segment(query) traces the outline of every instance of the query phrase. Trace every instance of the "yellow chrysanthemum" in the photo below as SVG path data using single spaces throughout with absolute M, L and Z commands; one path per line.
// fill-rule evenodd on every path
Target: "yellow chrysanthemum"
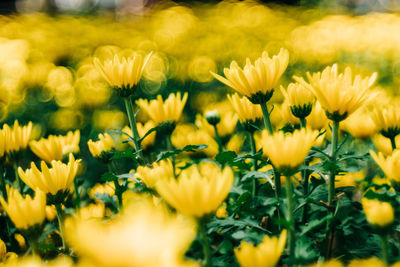
M 377 258 L 373 257 L 374 258 L 364 259 L 355 259 L 351 261 L 350 262 L 347 266 L 350 267 L 387 267 L 387 266 L 384 262 Z
M 7 249 L 5 244 L 3 240 L 1 238 L 0 241 L 0 262 L 2 262 L 5 257 L 7 253 Z
M 392 206 L 389 202 L 383 202 L 375 199 L 371 199 L 363 198 L 362 200 L 362 204 L 367 220 L 371 225 L 375 226 L 384 227 L 389 225 L 393 222 L 394 218 L 394 210 Z
M 285 49 L 281 49 L 278 55 L 276 55 L 271 58 L 269 57 L 267 52 L 264 51 L 261 58 L 257 59 L 252 66 L 250 59 L 246 59 L 246 64 L 243 69 L 234 61 L 231 63 L 230 68 L 225 68 L 224 71 L 225 78 L 215 73 L 211 72 L 215 78 L 232 88 L 239 93 L 247 97 L 255 104 L 259 104 L 267 102 L 272 95 L 273 91 L 282 75 L 288 66 L 289 58 L 289 52 Z
M 56 218 L 57 214 L 56 208 L 55 205 L 47 205 L 45 210 L 46 214 L 46 218 L 48 221 L 52 221 Z
M 76 130 L 75 132 L 69 131 L 66 136 L 59 135 L 57 136 L 53 135 L 49 135 L 48 138 L 42 138 L 38 141 L 33 140 L 29 144 L 31 150 L 35 154 L 41 159 L 49 163 L 53 160 L 61 160 L 67 155 L 71 153 L 79 153 L 80 130 Z
M 276 266 L 284 250 L 286 243 L 287 235 L 287 231 L 283 230 L 279 237 L 273 237 L 265 236 L 263 240 L 259 245 L 255 246 L 253 244 L 243 241 L 241 243 L 239 248 L 235 248 L 234 251 L 236 257 L 241 267 L 272 267 Z
M 330 119 L 337 121 L 343 120 L 344 119 L 355 111 L 371 98 L 373 97 L 373 94 L 369 93 L 368 90 L 375 82 L 377 75 L 376 73 L 369 77 L 363 78 L 359 75 L 356 75 L 353 79 L 351 70 L 348 66 L 343 73 L 338 74 L 336 63 L 332 67 L 328 66 L 322 72 L 315 73 L 313 74 L 307 73 L 309 83 L 305 82 L 303 78 L 298 77 L 294 77 L 295 80 L 313 92 Z
M 344 267 L 344 264 L 338 260 L 336 259 L 332 259 L 324 262 L 320 262 L 307 266 L 310 267 Z
M 308 116 L 312 110 L 312 106 L 315 101 L 314 95 L 307 89 L 302 85 L 298 83 L 290 83 L 286 91 L 281 85 L 281 90 L 286 100 L 293 115 L 298 118 L 304 118 Z
M 392 154 L 393 150 L 390 139 L 389 139 L 385 137 L 380 134 L 376 134 L 378 135 L 373 136 L 372 140 L 378 152 L 382 152 L 383 155 L 387 156 L 391 154 Z M 396 147 L 400 147 L 400 135 L 398 136 L 396 136 L 395 141 Z
M 218 124 L 217 125 L 217 129 L 220 136 L 223 137 L 227 136 L 232 134 L 236 127 L 238 120 L 238 115 L 232 112 L 227 112 L 220 115 L 220 120 Z M 197 114 L 195 123 L 198 128 L 206 130 L 212 137 L 215 137 L 215 131 L 213 126 L 207 122 L 206 118 L 199 114 Z
M 239 134 L 234 134 L 229 140 L 226 145 L 226 149 L 229 151 L 233 151 L 237 154 L 239 154 L 240 150 L 243 145 L 245 140 L 244 136 L 243 136 Z
M 357 186 L 357 182 L 362 180 L 364 179 L 366 175 L 364 171 L 360 170 L 362 171 L 352 172 L 345 173 L 344 175 L 337 175 L 335 178 L 335 188 L 344 187 L 351 187 L 349 186 L 355 187 Z
M 200 266 L 195 262 L 185 260 L 184 256 L 190 245 L 196 236 L 196 226 L 194 221 L 185 217 L 171 213 L 164 205 L 155 206 L 151 199 L 140 201 L 140 206 L 133 203 L 132 207 L 125 207 L 122 213 L 119 217 L 104 222 L 97 220 L 85 220 L 81 218 L 71 218 L 66 220 L 65 225 L 67 241 L 77 254 L 93 262 L 98 266 L 118 267 L 123 266 L 141 266 L 145 267 L 164 266 Z
M 114 87 L 121 96 L 128 96 L 132 94 L 135 88 L 139 82 L 142 76 L 145 67 L 152 53 L 150 53 L 145 57 L 139 53 L 134 53 L 132 57 L 127 58 L 123 57 L 121 58 L 117 55 L 114 56 L 113 60 L 106 60 L 102 64 L 98 58 L 94 58 L 94 64 L 98 70 L 111 87 Z
M 309 116 L 306 117 L 306 122 L 308 127 L 312 127 L 311 128 L 316 130 L 320 130 L 324 128 L 328 125 L 328 118 L 327 118 L 325 113 L 320 104 L 318 101 L 316 101 Z
M 169 179 L 174 176 L 174 169 L 171 161 L 169 160 L 165 160 L 158 162 L 154 162 L 151 167 L 144 166 L 140 166 L 138 167 L 134 176 L 135 177 L 143 181 L 146 186 L 150 188 L 154 188 L 155 184 L 160 180 L 165 179 Z
M 263 116 L 262 111 L 260 105 L 256 105 L 252 103 L 249 99 L 245 97 L 241 97 L 236 93 L 232 95 L 228 95 L 228 98 L 239 118 L 242 123 L 245 123 L 249 121 L 254 122 L 259 119 L 262 119 Z
M 372 118 L 376 125 L 377 131 L 381 132 L 384 136 L 389 138 L 393 138 L 400 133 L 400 105 L 391 104 L 387 106 L 381 106 L 373 110 L 372 115 L 371 113 Z
M 78 217 L 83 220 L 94 219 L 100 219 L 104 217 L 105 215 L 106 210 L 105 205 L 104 203 L 93 203 L 83 207 L 82 206 L 79 210 L 78 209 L 74 215 Z
M 109 196 L 113 196 L 115 193 L 115 184 L 113 183 L 108 183 L 106 184 L 97 184 L 92 187 L 89 191 L 88 193 L 89 195 L 92 199 L 96 199 L 96 194 L 108 194 Z
M 376 132 L 376 127 L 374 122 L 369 114 L 363 111 L 357 111 L 351 115 L 341 123 L 341 129 L 351 134 L 353 137 L 361 139 L 366 139 L 372 137 Z
M 45 218 L 46 196 L 42 191 L 36 190 L 34 199 L 29 194 L 24 197 L 18 191 L 11 187 L 10 187 L 8 191 L 8 199 L 7 203 L 0 195 L 0 203 L 4 208 L 11 220 L 15 225 L 19 229 L 25 230 L 33 226 L 41 224 Z
M 20 234 L 19 235 L 18 233 L 14 235 L 14 239 L 17 241 L 18 245 L 21 250 L 25 250 L 26 248 L 26 241 L 24 237 Z
M 139 122 L 137 124 L 137 129 L 140 137 L 142 138 L 148 131 L 156 126 L 154 122 L 150 120 L 143 124 Z M 142 140 L 141 144 L 144 150 L 145 149 L 154 144 L 156 136 L 156 132 L 152 132 Z M 132 137 L 133 136 L 132 131 L 129 126 L 126 126 L 121 130 L 125 133 Z M 123 139 L 124 140 L 128 139 L 126 135 L 122 135 Z M 129 142 L 129 143 L 132 147 L 134 146 L 133 142 Z
M 377 154 L 373 151 L 371 149 L 370 154 L 371 156 L 374 160 L 379 166 L 388 178 L 395 181 L 396 182 L 400 182 L 400 149 L 395 149 L 392 154 L 386 157 L 380 152 Z
M 300 130 L 296 130 L 292 133 L 288 133 L 286 134 L 281 131 L 277 132 L 270 136 L 266 131 L 262 131 L 262 139 L 259 141 L 263 149 L 263 155 L 269 158 L 274 166 L 278 169 L 282 171 L 282 173 L 292 173 L 298 166 L 302 164 L 305 158 L 314 144 L 318 135 L 318 132 L 303 128 Z
M 288 101 L 285 100 L 280 106 L 277 106 L 277 108 L 276 113 L 280 112 L 280 118 L 279 122 L 274 122 L 275 125 L 279 127 L 279 126 L 283 126 L 287 124 L 296 125 L 300 124 L 300 121 L 298 117 L 294 116 L 291 110 L 291 108 L 288 102 Z
M 107 133 L 103 134 L 105 135 L 101 134 L 98 135 L 99 139 L 98 141 L 92 141 L 91 138 L 88 142 L 88 144 L 89 150 L 93 157 L 98 158 L 99 158 L 105 153 L 110 151 L 115 148 L 115 144 L 111 136 Z
M 28 144 L 31 139 L 32 129 L 32 122 L 29 122 L 28 125 L 24 126 L 20 126 L 18 122 L 19 121 L 15 121 L 13 126 L 12 128 L 6 124 L 3 125 L 3 129 L 5 136 L 5 150 L 7 154 L 10 154 L 18 152 L 27 148 Z
M 81 160 L 75 160 L 74 156 L 70 153 L 68 164 L 65 164 L 60 161 L 52 161 L 50 169 L 43 160 L 41 163 L 41 171 L 37 168 L 34 162 L 31 163 L 31 169 L 27 169 L 25 173 L 21 167 L 18 168 L 18 173 L 20 177 L 29 187 L 33 189 L 37 188 L 47 194 L 56 195 L 60 191 L 66 191 L 70 189 L 77 173 Z
M 233 183 L 233 172 L 229 167 L 225 167 L 222 171 L 220 169 L 216 164 L 208 162 L 195 165 L 183 170 L 177 179 L 162 179 L 156 184 L 156 188 L 162 198 L 166 200 L 169 204 L 183 214 L 200 218 L 205 215 L 213 213 L 219 206 L 227 196 Z

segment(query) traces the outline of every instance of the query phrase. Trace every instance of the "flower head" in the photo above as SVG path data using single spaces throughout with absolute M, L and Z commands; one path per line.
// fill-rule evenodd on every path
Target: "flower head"
M 219 206 L 227 196 L 233 183 L 233 172 L 229 167 L 225 167 L 222 171 L 220 169 L 215 163 L 205 162 L 198 165 L 193 165 L 188 168 L 183 170 L 177 179 L 161 179 L 156 185 L 156 189 L 162 198 L 163 198 L 173 207 L 183 214 L 200 218 L 205 215 L 213 213 Z
M 249 99 L 245 97 L 241 97 L 236 93 L 232 95 L 228 95 L 228 98 L 239 118 L 242 123 L 250 122 L 254 122 L 259 119 L 262 119 L 263 115 L 262 116 L 262 111 L 260 105 L 253 104 Z
M 373 151 L 371 149 L 370 154 L 371 156 L 374 160 L 379 166 L 388 178 L 398 183 L 400 182 L 400 150 L 398 149 L 397 149 L 392 152 L 392 154 L 386 157 L 380 152 L 377 154 Z
M 306 88 L 302 85 L 298 83 L 290 83 L 286 91 L 281 85 L 281 90 L 288 104 L 293 115 L 298 118 L 304 118 L 308 116 L 311 112 L 314 101 L 315 103 L 315 98 L 313 94 Z
M 32 128 L 32 122 L 29 122 L 28 125 L 24 126 L 20 126 L 18 122 L 19 121 L 15 121 L 13 126 L 12 128 L 6 124 L 4 124 L 3 128 L 5 140 L 5 149 L 6 153 L 10 155 L 11 154 L 16 153 L 22 150 L 26 149 L 30 140 L 31 140 Z
M 1 196 L 0 199 L 0 203 L 4 208 L 11 220 L 17 228 L 25 230 L 36 225 L 40 225 L 44 221 L 45 217 L 46 196 L 41 190 L 36 190 L 34 199 L 29 194 L 24 197 L 18 191 L 11 187 L 10 187 L 8 191 L 8 199 L 7 203 Z
M 259 245 L 255 246 L 253 244 L 242 241 L 239 248 L 235 248 L 234 251 L 236 257 L 241 267 L 272 267 L 276 266 L 282 253 L 283 253 L 286 243 L 287 235 L 287 231 L 283 230 L 279 237 L 273 237 L 265 236 L 263 240 Z
M 37 188 L 47 194 L 56 195 L 60 191 L 64 192 L 69 190 L 77 173 L 81 160 L 75 160 L 74 156 L 70 153 L 68 164 L 65 164 L 60 161 L 52 161 L 50 169 L 43 160 L 41 163 L 41 171 L 37 168 L 34 162 L 31 163 L 31 169 L 27 169 L 25 172 L 20 166 L 18 169 L 18 173 L 21 178 L 29 187 L 33 189 Z
M 266 51 L 264 51 L 261 58 L 257 59 L 252 66 L 250 59 L 246 59 L 246 64 L 243 69 L 234 61 L 231 63 L 230 68 L 225 68 L 224 73 L 226 78 L 212 72 L 211 72 L 215 78 L 232 88 L 239 93 L 247 97 L 255 104 L 259 104 L 267 102 L 271 97 L 276 86 L 280 78 L 288 66 L 289 58 L 289 52 L 285 49 L 281 49 L 278 55 L 274 55 L 271 59 Z
M 152 53 L 150 53 L 145 57 L 139 53 L 135 53 L 132 57 L 127 58 L 123 57 L 121 58 L 116 54 L 112 60 L 106 60 L 102 64 L 98 58 L 94 58 L 94 64 L 98 70 L 111 87 L 114 87 L 119 95 L 125 97 L 130 95 L 134 92 L 135 88 L 139 82 L 142 75 L 145 67 Z
M 378 131 L 384 136 L 388 138 L 393 138 L 400 133 L 400 105 L 393 105 L 389 105 L 380 107 L 373 110 L 372 114 L 372 118 L 375 124 Z
M 188 97 L 188 93 L 184 93 L 183 97 L 181 99 L 181 93 L 177 92 L 176 94 L 170 94 L 166 100 L 162 99 L 161 95 L 158 95 L 157 98 L 149 101 L 145 99 L 140 99 L 135 102 L 156 124 L 161 124 L 166 121 L 177 122 L 180 118 Z
M 378 152 L 383 152 L 381 153 L 385 156 L 391 155 L 393 151 L 393 150 L 390 139 L 389 139 L 385 137 L 380 134 L 375 134 L 377 135 L 373 136 L 372 140 Z M 400 136 L 395 137 L 395 141 L 396 147 L 400 147 Z
M 88 144 L 89 150 L 93 156 L 93 157 L 97 158 L 101 158 L 108 157 L 109 156 L 105 156 L 105 154 L 115 148 L 115 144 L 111 136 L 107 133 L 103 134 L 105 135 L 101 134 L 98 135 L 99 139 L 98 141 L 92 141 L 91 138 L 88 142 Z
M 221 137 L 224 137 L 232 134 L 236 127 L 238 120 L 238 116 L 233 112 L 226 112 L 220 115 L 220 122 L 216 125 L 218 132 Z M 197 128 L 206 130 L 212 137 L 215 137 L 215 131 L 213 126 L 208 122 L 207 123 L 207 119 L 199 114 L 197 114 L 196 116 L 196 120 L 195 124 L 199 127 Z
M 391 224 L 394 220 L 394 210 L 391 204 L 387 202 L 383 202 L 375 199 L 371 199 L 363 198 L 362 200 L 362 204 L 367 220 L 371 225 L 381 227 L 385 227 Z
M 366 102 L 373 97 L 373 94 L 369 93 L 368 90 L 375 82 L 377 75 L 376 73 L 369 77 L 363 78 L 359 75 L 356 75 L 353 79 L 351 70 L 348 66 L 343 73 L 338 74 L 337 67 L 335 63 L 332 67 L 328 66 L 321 72 L 315 73 L 313 74 L 307 73 L 309 83 L 305 82 L 303 78 L 295 77 L 293 78 L 305 87 L 312 91 L 331 120 L 340 121 L 344 119 L 359 108 Z
M 152 188 L 154 188 L 155 185 L 159 180 L 164 179 L 169 179 L 174 176 L 174 169 L 171 161 L 169 160 L 164 160 L 162 161 L 153 163 L 152 167 L 143 166 L 139 166 L 136 171 L 137 172 L 133 175 L 137 178 L 141 180 L 145 183 L 147 187 Z
M 343 130 L 349 133 L 354 137 L 356 138 L 365 139 L 369 138 L 375 134 L 376 132 L 376 127 L 370 115 L 364 111 L 359 111 L 355 112 L 346 119 L 341 123 L 341 126 Z
M 316 130 L 320 130 L 324 128 L 328 125 L 328 119 L 319 102 L 317 101 L 316 101 L 309 116 L 306 117 L 307 126 L 311 127 L 311 128 Z
M 143 124 L 139 122 L 137 124 L 137 128 L 139 135 L 141 138 L 151 129 L 157 126 L 155 124 L 153 121 L 150 120 Z M 152 132 L 144 138 L 141 142 L 142 147 L 145 149 L 150 146 L 154 144 L 156 136 L 156 132 Z M 132 131 L 129 126 L 126 126 L 121 130 L 125 133 L 130 136 L 134 136 L 133 135 Z M 123 134 L 122 136 L 123 140 L 127 140 L 127 136 Z M 134 147 L 134 145 L 132 141 L 127 142 L 133 147 Z

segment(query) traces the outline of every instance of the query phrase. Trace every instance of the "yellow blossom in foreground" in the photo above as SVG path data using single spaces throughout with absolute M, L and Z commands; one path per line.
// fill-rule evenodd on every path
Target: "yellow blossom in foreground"
M 323 262 L 319 262 L 308 266 L 309 267 L 344 267 L 344 264 L 338 260 L 337 259 L 334 259 Z
M 390 104 L 386 106 L 378 106 L 378 108 L 374 109 L 372 113 L 372 118 L 376 125 L 377 131 L 381 132 L 384 136 L 390 138 L 395 136 L 400 133 L 400 105 Z
M 140 166 L 138 167 L 134 176 L 135 177 L 143 181 L 146 186 L 150 188 L 154 188 L 155 184 L 160 180 L 165 179 L 169 179 L 174 176 L 174 171 L 172 163 L 169 159 L 167 160 L 163 160 L 159 162 L 153 162 L 152 167 L 144 166 Z
M 188 92 L 184 93 L 183 97 L 181 99 L 181 93 L 177 92 L 176 94 L 170 94 L 166 100 L 162 99 L 161 95 L 157 95 L 157 98 L 149 101 L 146 99 L 140 99 L 135 102 L 156 124 L 160 124 L 167 121 L 175 122 L 179 121 L 180 118 L 188 97 Z
M 369 114 L 365 112 L 361 111 L 357 111 L 351 115 L 341 123 L 341 129 L 351 134 L 353 137 L 361 139 L 366 139 L 371 137 L 377 132 L 376 127 L 374 122 Z
M 67 241 L 77 254 L 91 260 L 98 266 L 110 267 L 137 266 L 149 267 L 160 266 L 199 266 L 194 262 L 187 261 L 183 258 L 185 253 L 196 236 L 196 226 L 194 221 L 179 215 L 172 214 L 164 205 L 155 206 L 150 199 L 140 201 L 140 205 L 133 203 L 133 207 L 126 206 L 122 212 L 121 216 L 108 220 L 104 222 L 96 220 L 86 220 L 79 218 L 70 218 L 65 221 L 66 235 Z
M 177 179 L 164 179 L 159 181 L 156 185 L 156 189 L 162 198 L 163 198 L 173 207 L 183 214 L 200 218 L 205 215 L 213 213 L 227 196 L 233 183 L 233 171 L 228 167 L 226 167 L 221 171 L 219 167 L 213 163 L 200 163 L 202 164 L 192 166 L 182 171 Z
M 375 199 L 371 199 L 363 198 L 361 202 L 368 222 L 372 225 L 375 226 L 384 227 L 389 225 L 393 222 L 394 218 L 394 210 L 392 206 L 389 202 L 383 202 Z
M 19 121 L 15 121 L 13 126 L 12 128 L 6 124 L 3 125 L 3 131 L 5 131 L 5 149 L 7 154 L 18 152 L 27 148 L 28 144 L 31 139 L 32 129 L 32 122 L 30 122 L 25 126 L 20 126 L 18 122 Z
M 36 190 L 34 199 L 29 194 L 23 197 L 18 191 L 11 187 L 8 191 L 8 199 L 7 203 L 1 196 L 0 199 L 0 203 L 4 208 L 11 220 L 15 225 L 19 229 L 25 230 L 35 225 L 39 225 L 43 222 L 45 218 L 46 196 L 44 193 L 39 190 Z
M 255 246 L 253 244 L 242 241 L 239 248 L 235 248 L 234 251 L 236 257 L 241 267 L 272 267 L 276 266 L 285 247 L 287 236 L 287 231 L 283 230 L 279 237 L 273 237 L 265 236 L 263 240 L 259 245 Z
M 263 115 L 262 112 L 261 107 L 262 106 L 251 103 L 251 101 L 246 97 L 240 97 L 237 93 L 230 95 L 227 96 L 234 109 L 240 120 L 243 123 L 250 121 L 254 122 L 259 119 L 262 119 Z
M 29 143 L 30 148 L 34 154 L 35 154 L 40 158 L 45 161 L 49 163 L 53 160 L 61 160 L 70 153 L 79 153 L 80 130 L 76 130 L 75 132 L 69 131 L 66 136 L 59 135 L 57 136 L 53 135 L 49 135 L 48 138 L 42 138 L 37 141 L 34 140 Z
M 387 267 L 387 266 L 384 262 L 377 258 L 373 257 L 374 258 L 364 259 L 356 259 L 351 261 L 347 266 L 350 267 Z
M 328 66 L 321 72 L 311 74 L 307 72 L 307 75 L 309 83 L 305 82 L 303 78 L 295 77 L 295 80 L 313 92 L 330 119 L 337 121 L 342 120 L 351 114 L 373 97 L 374 96 L 367 91 L 374 83 L 377 77 L 376 73 L 369 77 L 363 78 L 359 75 L 357 75 L 353 78 L 351 69 L 348 66 L 343 73 L 338 74 L 337 66 L 335 63 L 332 67 Z
M 271 59 L 266 51 L 263 52 L 261 58 L 258 58 L 252 66 L 250 59 L 246 59 L 246 64 L 242 70 L 236 62 L 237 61 L 232 61 L 230 68 L 225 68 L 224 71 L 225 78 L 212 72 L 215 78 L 232 88 L 239 93 L 249 98 L 254 104 L 261 104 L 253 98 L 260 95 L 271 97 L 274 89 L 288 65 L 289 59 L 289 52 L 285 49 L 281 49 L 278 55 L 274 55 Z M 264 98 L 265 102 L 269 100 Z
M 371 149 L 370 154 L 371 156 L 374 160 L 379 166 L 388 178 L 397 182 L 400 182 L 400 149 L 395 149 L 392 154 L 386 157 L 380 152 L 377 154 L 373 151 Z
M 262 139 L 259 141 L 263 149 L 263 155 L 271 160 L 272 164 L 283 173 L 292 172 L 300 165 L 301 165 L 311 148 L 314 144 L 318 135 L 318 132 L 303 128 L 300 130 L 296 130 L 292 133 L 286 134 L 281 131 L 277 132 L 270 136 L 266 131 L 262 131 Z
M 148 54 L 145 58 L 141 53 L 134 53 L 132 57 L 125 58 L 125 57 L 120 58 L 117 54 L 114 56 L 113 60 L 107 60 L 102 64 L 98 58 L 94 58 L 94 64 L 98 70 L 111 87 L 114 87 L 121 96 L 128 96 L 132 93 L 139 82 L 142 76 L 145 67 L 152 53 Z
M 68 164 L 65 164 L 60 161 L 52 161 L 50 169 L 43 160 L 41 163 L 41 171 L 37 168 L 34 162 L 31 163 L 31 169 L 27 169 L 25 173 L 21 167 L 18 168 L 18 173 L 20 177 L 29 187 L 33 189 L 37 188 L 47 194 L 56 195 L 60 191 L 66 191 L 70 189 L 77 173 L 81 160 L 75 160 L 74 156 L 70 153 Z
M 142 138 L 148 131 L 156 126 L 154 122 L 150 120 L 143 124 L 139 122 L 137 124 L 137 129 L 140 137 Z M 141 141 L 141 144 L 144 150 L 145 149 L 154 144 L 156 136 L 156 132 L 152 132 Z M 126 126 L 121 130 L 125 133 L 132 137 L 133 137 L 132 131 L 129 126 Z M 122 135 L 123 140 L 127 140 L 127 136 L 126 135 Z M 135 146 L 134 145 L 131 141 L 127 143 L 133 147 Z
M 220 115 L 220 121 L 217 125 L 217 129 L 220 136 L 223 137 L 227 136 L 232 134 L 236 127 L 238 120 L 238 115 L 232 112 L 227 112 Z M 200 114 L 196 114 L 196 121 L 195 123 L 198 128 L 206 130 L 212 137 L 215 137 L 215 131 L 213 126 L 207 122 L 206 118 L 200 115 Z
M 387 156 L 391 154 L 392 154 L 393 151 L 390 139 L 389 139 L 385 137 L 380 134 L 376 134 L 372 139 L 373 142 L 378 152 L 382 152 L 383 155 Z M 400 135 L 395 138 L 396 147 L 400 147 Z
M 286 91 L 281 85 L 281 90 L 286 100 L 293 115 L 298 118 L 304 118 L 308 116 L 312 110 L 312 106 L 315 101 L 315 98 L 311 91 L 307 89 L 302 85 L 298 83 L 290 83 Z
M 115 144 L 111 136 L 107 133 L 103 134 L 105 135 L 101 134 L 98 135 L 99 139 L 98 141 L 92 141 L 91 138 L 88 142 L 88 144 L 89 150 L 93 156 L 93 157 L 98 158 L 102 156 L 102 154 L 110 151 L 115 148 Z

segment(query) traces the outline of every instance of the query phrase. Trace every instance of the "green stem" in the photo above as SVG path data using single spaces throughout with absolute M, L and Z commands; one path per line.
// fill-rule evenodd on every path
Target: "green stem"
M 200 219 L 199 222 L 199 232 L 201 241 L 203 248 L 203 253 L 204 257 L 203 262 L 203 267 L 211 267 L 211 252 L 210 245 L 206 230 L 206 223 L 205 219 Z
M 118 210 L 120 210 L 122 206 L 123 201 L 122 196 L 122 189 L 120 184 L 119 183 L 118 179 L 117 179 L 112 182 L 114 182 L 115 190 L 115 195 L 117 196 L 118 200 Z M 115 174 L 117 174 L 116 172 L 116 168 L 114 166 L 112 161 L 108 161 L 110 162 L 107 164 L 109 171 Z
M 302 174 L 303 186 L 303 194 L 304 198 L 307 198 L 308 194 L 309 178 L 309 171 L 307 170 L 302 170 Z M 306 223 L 308 219 L 308 209 L 309 207 L 307 203 L 306 203 L 303 208 L 302 221 L 302 223 Z M 305 162 L 305 165 L 308 166 L 308 162 Z
M 173 149 L 174 149 L 171 141 L 171 137 L 170 134 L 167 134 L 166 137 L 167 150 L 169 151 L 173 151 Z M 176 171 L 176 163 L 175 165 L 176 159 L 176 155 L 172 155 L 171 158 L 171 159 L 173 170 L 174 177 L 177 178 Z
M 0 168 L 0 188 L 3 199 L 7 202 L 8 200 L 7 192 L 6 187 L 6 182 L 5 180 L 4 169 L 2 165 Z
M 221 151 L 222 153 L 223 149 L 221 138 L 218 131 L 217 126 L 218 125 L 213 125 L 215 133 L 215 138 L 218 145 L 218 149 L 220 153 Z
M 389 255 L 388 246 L 388 236 L 385 234 L 380 234 L 381 241 L 382 257 L 382 261 L 386 264 L 388 265 L 388 253 Z
M 250 146 L 251 152 L 253 155 L 256 153 L 256 148 L 254 139 L 252 133 L 248 131 L 248 137 L 250 142 Z M 256 179 L 253 179 L 252 182 L 252 196 L 254 197 L 256 194 Z M 254 171 L 257 171 L 258 168 L 257 163 L 257 159 L 254 158 L 252 159 L 253 163 Z
M 265 127 L 268 131 L 268 133 L 272 135 L 273 133 L 273 131 L 270 119 L 270 114 L 268 110 L 267 105 L 266 103 L 262 103 L 259 105 L 261 105 L 263 116 L 264 123 Z
M 275 189 L 275 195 L 278 201 L 279 201 L 280 197 L 282 193 L 280 192 L 282 191 L 281 186 L 281 175 L 274 167 L 273 171 L 274 173 Z
M 395 136 L 393 136 L 389 138 L 391 142 L 392 149 L 395 150 L 396 148 Z
M 136 123 L 135 114 L 134 116 L 132 101 L 131 96 L 130 96 L 122 98 L 124 99 L 124 100 L 129 121 L 133 136 L 135 149 L 138 154 L 141 163 L 146 164 L 145 158 L 144 158 L 140 140 L 140 136 L 138 132 Z
M 62 241 L 62 247 L 65 252 L 67 249 L 67 245 L 66 247 L 64 232 L 63 218 L 63 213 L 62 208 L 60 203 L 56 203 L 58 204 L 55 204 L 57 215 L 57 217 L 59 225 L 60 234 Z
M 75 207 L 80 207 L 80 197 L 78 185 L 78 181 L 77 178 L 79 177 L 75 177 L 75 179 L 73 181 L 74 188 L 75 200 Z
M 295 237 L 294 220 L 293 213 L 294 209 L 293 192 L 293 187 L 290 176 L 286 178 L 285 187 L 286 185 L 287 208 L 287 210 L 286 219 L 289 225 L 288 233 L 288 237 L 289 259 L 289 266 L 293 266 L 294 262 L 295 250 Z
M 301 119 L 300 117 L 300 124 L 301 128 L 306 128 L 306 120 L 303 116 Z

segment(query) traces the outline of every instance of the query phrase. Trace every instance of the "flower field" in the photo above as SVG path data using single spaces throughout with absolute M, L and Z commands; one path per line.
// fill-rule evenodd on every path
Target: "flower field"
M 111 267 L 240 266 L 244 267 L 289 266 L 400 266 L 400 99 L 398 95 L 400 84 L 400 15 L 395 12 L 355 15 L 348 11 L 335 12 L 328 8 L 260 3 L 252 1 L 224 1 L 217 3 L 188 3 L 158 2 L 136 14 L 96 10 L 81 14 L 29 13 L 0 16 L 0 231 L 0 266 Z

